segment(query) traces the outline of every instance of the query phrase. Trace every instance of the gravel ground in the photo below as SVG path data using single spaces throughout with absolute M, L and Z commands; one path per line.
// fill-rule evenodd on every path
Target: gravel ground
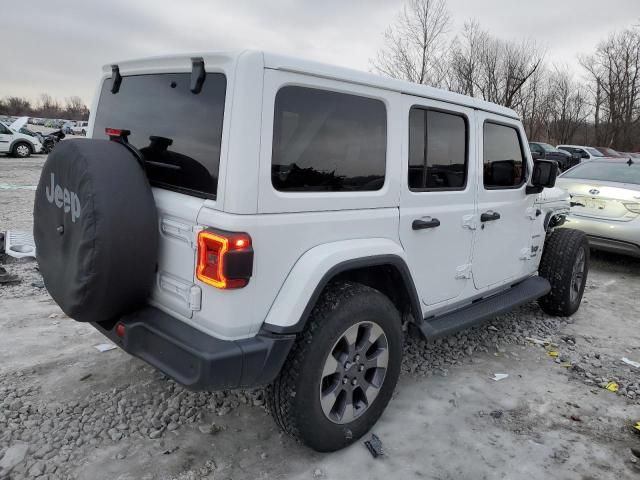
M 143 362 L 117 350 L 100 353 L 93 347 L 106 340 L 90 326 L 69 320 L 38 285 L 42 282 L 34 261 L 0 261 L 9 271 L 22 277 L 21 283 L 0 287 L 0 444 L 0 479 L 91 479 L 336 478 L 548 478 L 638 478 L 638 459 L 632 452 L 640 447 L 640 439 L 631 426 L 640 419 L 640 370 L 621 361 L 622 356 L 640 362 L 639 304 L 640 260 L 595 253 L 584 302 L 579 312 L 570 319 L 548 316 L 533 303 L 489 323 L 432 343 L 407 337 L 401 380 L 388 410 L 374 430 L 384 442 L 386 455 L 374 461 L 360 442 L 335 454 L 318 454 L 300 446 L 277 430 L 265 410 L 263 391 L 189 392 Z M 33 190 L 0 188 L 0 228 L 30 229 Z M 35 186 L 43 158 L 18 161 L 0 157 L 0 185 Z M 490 378 L 496 372 L 510 375 L 497 383 Z

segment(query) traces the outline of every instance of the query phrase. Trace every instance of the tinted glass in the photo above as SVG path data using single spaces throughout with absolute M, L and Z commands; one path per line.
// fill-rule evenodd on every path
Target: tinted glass
M 3 124 L 0 124 L 0 134 L 12 134 L 11 130 Z
M 563 174 L 561 178 L 568 178 L 625 183 L 636 184 L 640 185 L 640 163 L 633 163 L 630 165 L 625 162 L 617 162 L 611 161 L 607 162 L 599 161 L 592 161 L 579 164 L 579 165 Z
M 119 92 L 115 94 L 110 93 L 111 82 L 108 78 L 103 85 L 94 126 L 94 138 L 106 138 L 105 127 L 131 130 L 130 143 L 140 150 L 146 162 L 148 179 L 155 185 L 204 197 L 216 197 L 226 86 L 226 79 L 223 74 L 207 73 L 201 92 L 197 94 L 190 93 L 190 73 L 160 74 L 123 77 Z
M 284 87 L 277 93 L 275 104 L 272 158 L 272 182 L 277 191 L 363 191 L 381 189 L 384 183 L 386 160 L 386 109 L 381 101 L 368 98 L 334 92 L 300 87 Z
M 524 160 L 518 132 L 515 128 L 486 122 L 484 126 L 483 158 L 484 182 L 485 187 L 496 188 L 506 188 L 518 186 L 523 183 L 525 171 Z
M 462 189 L 466 184 L 467 158 L 466 149 L 467 136 L 465 119 L 459 115 L 418 108 L 412 108 L 410 112 L 409 165 L 408 181 L 410 190 L 429 189 Z

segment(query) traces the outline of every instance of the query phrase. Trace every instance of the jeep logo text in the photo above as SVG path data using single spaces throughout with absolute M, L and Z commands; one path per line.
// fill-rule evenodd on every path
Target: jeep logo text
M 70 212 L 72 221 L 74 223 L 81 213 L 81 207 L 79 199 L 75 192 L 70 191 L 67 189 L 55 184 L 54 173 L 51 173 L 51 185 L 46 187 L 46 195 L 47 199 L 50 203 L 54 204 L 59 208 L 63 208 L 65 213 Z

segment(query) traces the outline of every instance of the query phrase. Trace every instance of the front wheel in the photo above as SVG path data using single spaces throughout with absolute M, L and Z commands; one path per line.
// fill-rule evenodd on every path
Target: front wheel
M 14 147 L 13 152 L 14 156 L 18 157 L 19 158 L 26 158 L 30 156 L 31 154 L 31 148 L 28 144 L 23 142 L 18 142 Z
M 361 284 L 343 282 L 330 285 L 314 308 L 305 330 L 296 341 L 279 376 L 267 390 L 268 405 L 275 420 L 283 430 L 317 451 L 335 451 L 355 442 L 376 423 L 390 400 L 400 373 L 403 340 L 400 314 L 390 300 L 379 291 Z
M 581 231 L 565 228 L 554 230 L 546 239 L 539 269 L 539 274 L 550 282 L 551 290 L 548 294 L 540 298 L 538 302 L 543 310 L 549 314 L 561 316 L 569 316 L 575 313 L 580 306 L 586 284 L 589 267 L 590 253 L 588 240 L 585 234 Z

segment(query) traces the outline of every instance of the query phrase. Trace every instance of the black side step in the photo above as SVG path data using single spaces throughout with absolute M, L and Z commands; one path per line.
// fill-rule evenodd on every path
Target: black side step
M 430 339 L 446 336 L 493 318 L 509 311 L 521 305 L 532 302 L 538 298 L 547 294 L 551 289 L 549 282 L 544 278 L 535 276 L 527 279 L 503 292 L 477 301 L 461 309 L 425 320 L 419 327 L 421 332 L 425 338 Z

